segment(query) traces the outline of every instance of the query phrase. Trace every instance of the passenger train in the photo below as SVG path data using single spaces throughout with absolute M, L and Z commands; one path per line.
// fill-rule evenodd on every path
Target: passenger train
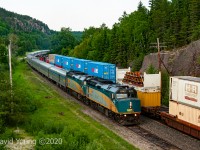
M 112 118 L 118 122 L 123 125 L 127 125 L 136 124 L 139 122 L 140 113 L 141 113 L 140 101 L 137 97 L 137 93 L 134 88 L 130 88 L 130 87 L 114 83 L 112 81 L 105 79 L 89 75 L 83 72 L 78 71 L 71 69 L 64 69 L 54 65 L 54 64 L 47 63 L 38 59 L 38 56 L 45 55 L 43 54 L 48 53 L 48 51 L 36 51 L 38 52 L 27 53 L 27 61 L 30 66 L 37 71 L 50 80 L 55 83 L 70 94 L 71 94 L 81 101 L 90 106 L 100 111 L 110 118 Z

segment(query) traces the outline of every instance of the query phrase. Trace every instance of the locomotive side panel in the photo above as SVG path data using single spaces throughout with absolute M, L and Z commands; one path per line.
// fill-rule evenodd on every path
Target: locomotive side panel
M 103 93 L 93 88 L 89 87 L 88 86 L 88 91 L 87 95 L 88 95 L 87 97 L 92 100 L 96 102 L 97 103 L 98 103 L 106 108 L 107 108 L 112 111 L 116 113 L 118 113 L 118 111 L 116 107 L 113 103 L 111 99 Z
M 82 95 L 84 95 L 83 89 L 82 89 L 80 84 L 79 84 L 75 81 L 69 78 L 67 80 L 67 87 L 73 90 Z

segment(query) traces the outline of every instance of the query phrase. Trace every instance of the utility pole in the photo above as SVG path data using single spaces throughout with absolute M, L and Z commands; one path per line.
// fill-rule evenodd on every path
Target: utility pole
M 161 43 L 159 42 L 159 38 L 157 38 L 157 43 L 150 43 L 155 45 L 156 46 L 151 46 L 149 47 L 153 47 L 158 49 L 158 62 L 159 66 L 158 67 L 159 71 L 161 71 L 161 64 L 163 64 L 163 65 L 166 69 L 168 71 L 166 67 L 162 61 L 160 55 L 160 48 L 164 48 L 168 46 L 163 45 L 166 43 Z
M 11 94 L 12 92 L 12 70 L 11 57 L 11 39 L 9 45 L 8 51 L 9 49 L 9 64 L 10 78 L 10 84 L 11 88 L 10 86 L 11 90 Z
M 159 67 L 159 71 L 161 71 L 161 65 L 160 52 L 160 47 L 159 38 L 157 38 L 157 42 L 158 54 Z
M 12 56 L 11 51 L 11 41 L 10 39 L 9 48 L 8 46 L 9 58 L 9 65 L 10 79 L 10 85 L 11 99 L 11 113 L 13 113 L 13 103 L 12 98 L 13 100 L 13 96 L 12 85 L 13 87 L 12 78 L 12 65 L 11 56 L 12 58 L 11 54 Z

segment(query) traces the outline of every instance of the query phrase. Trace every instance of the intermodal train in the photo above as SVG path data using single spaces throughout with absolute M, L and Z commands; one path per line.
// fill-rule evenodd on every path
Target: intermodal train
M 44 61 L 44 57 L 45 53 L 48 53 L 48 50 L 43 50 L 39 51 L 33 52 L 27 54 L 27 61 L 30 66 L 37 71 L 47 78 L 78 99 L 88 105 L 98 110 L 123 125 L 127 125 L 136 124 L 139 122 L 140 113 L 141 113 L 140 101 L 137 97 L 137 93 L 135 89 L 124 85 L 116 84 L 114 78 L 115 72 L 112 71 L 113 67 L 114 66 L 106 63 L 90 62 L 90 65 L 87 66 L 88 61 L 80 61 L 85 64 L 80 64 L 75 66 L 68 65 L 68 61 L 71 61 L 70 58 L 66 58 L 66 62 L 61 64 L 62 57 L 58 55 L 54 56 L 54 64 L 52 61 L 50 55 L 48 62 Z M 85 68 L 86 66 L 92 70 L 92 75 L 85 73 Z M 100 70 L 103 70 L 102 76 L 98 76 Z M 95 69 L 95 65 L 98 65 L 99 69 Z M 79 70 L 83 67 L 80 66 L 84 66 L 83 71 Z M 98 73 L 97 77 L 94 73 Z M 63 67 L 64 64 L 67 67 Z M 76 69 L 73 69 L 74 66 Z
M 160 90 L 161 73 L 155 74 L 145 74 L 147 73 L 142 74 L 137 72 L 127 72 L 123 80 L 123 83 L 132 87 L 134 86 L 137 91 L 137 95 L 141 102 L 141 112 L 146 115 L 162 119 L 167 125 L 200 139 L 200 78 L 188 76 L 176 76 L 170 77 L 169 83 L 169 108 L 161 106 L 161 88 Z

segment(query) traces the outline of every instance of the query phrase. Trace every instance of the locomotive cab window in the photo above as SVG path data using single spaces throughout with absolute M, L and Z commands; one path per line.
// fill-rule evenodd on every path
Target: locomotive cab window
M 116 94 L 116 98 L 119 99 L 128 98 L 128 94 L 126 90 L 119 90 Z
M 128 96 L 128 94 L 126 93 L 117 93 L 116 96 L 117 99 L 127 98 Z

